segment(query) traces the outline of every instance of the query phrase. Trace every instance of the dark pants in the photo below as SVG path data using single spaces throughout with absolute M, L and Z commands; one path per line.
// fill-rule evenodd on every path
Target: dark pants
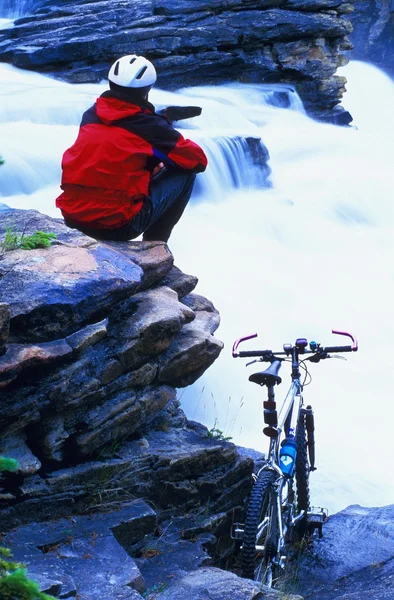
M 143 241 L 168 241 L 173 228 L 183 214 L 192 192 L 196 174 L 185 171 L 178 171 L 164 169 L 151 179 L 149 190 L 149 196 L 145 201 L 141 210 L 128 224 L 116 229 L 93 229 L 80 226 L 76 227 L 72 222 L 66 221 L 66 225 L 73 227 L 96 239 L 122 241 L 131 240 L 143 234 Z

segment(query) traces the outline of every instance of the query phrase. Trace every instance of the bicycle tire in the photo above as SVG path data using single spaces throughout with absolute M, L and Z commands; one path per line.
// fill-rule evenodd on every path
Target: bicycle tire
M 304 510 L 308 511 L 310 507 L 309 472 L 310 474 L 306 436 L 306 415 L 301 413 L 299 417 L 296 435 L 297 449 L 296 464 L 295 468 L 297 495 L 297 507 L 298 511 Z M 298 533 L 302 538 L 305 534 L 307 529 L 307 519 L 305 516 L 298 524 L 297 529 Z
M 269 470 L 260 472 L 250 494 L 245 521 L 243 542 L 241 556 L 242 574 L 244 578 L 255 579 L 256 559 L 256 540 L 259 524 L 263 519 L 269 509 L 269 502 L 270 488 L 278 476 L 272 471 Z M 263 561 L 267 558 L 265 553 Z

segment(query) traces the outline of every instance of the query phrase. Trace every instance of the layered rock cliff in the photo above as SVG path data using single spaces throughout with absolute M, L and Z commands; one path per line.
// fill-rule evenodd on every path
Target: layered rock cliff
M 282 82 L 295 85 L 308 111 L 319 114 L 332 108 L 339 102 L 344 91 L 345 79 L 334 74 L 338 67 L 348 61 L 342 52 L 352 46 L 347 37 L 353 28 L 346 17 L 353 9 L 352 2 L 340 0 L 219 0 L 207 2 L 196 0 L 177 0 L 173 3 L 162 0 L 124 1 L 92 0 L 88 2 L 77 0 L 46 1 L 37 4 L 33 15 L 16 21 L 14 27 L 0 32 L 0 60 L 10 62 L 19 67 L 47 72 L 73 82 L 96 82 L 106 78 L 110 64 L 121 55 L 132 53 L 144 54 L 153 61 L 158 71 L 158 86 L 167 89 L 200 84 L 213 84 L 231 81 L 250 82 Z
M 394 76 L 394 3 L 390 0 L 360 0 L 355 3 L 355 10 L 350 17 L 353 27 L 353 31 L 350 37 L 355 48 L 350 52 L 350 57 L 356 59 L 370 62 L 386 71 L 389 75 Z
M 0 257 L 0 381 L 2 400 L 0 404 L 0 454 L 19 459 L 19 472 L 3 478 L 0 500 L 3 509 L 0 520 L 2 529 L 19 523 L 82 510 L 95 504 L 140 497 L 154 501 L 158 507 L 186 510 L 209 501 L 214 510 L 227 510 L 242 502 L 250 486 L 251 460 L 239 457 L 234 445 L 209 437 L 205 428 L 188 422 L 179 407 L 175 389 L 194 382 L 219 355 L 223 344 L 213 335 L 219 323 L 219 315 L 210 301 L 192 292 L 197 282 L 197 278 L 183 274 L 173 264 L 173 257 L 165 243 L 101 243 L 65 227 L 62 221 L 43 216 L 36 211 L 1 210 L 0 239 L 7 239 L 41 230 L 53 232 L 57 236 L 50 248 L 6 251 Z

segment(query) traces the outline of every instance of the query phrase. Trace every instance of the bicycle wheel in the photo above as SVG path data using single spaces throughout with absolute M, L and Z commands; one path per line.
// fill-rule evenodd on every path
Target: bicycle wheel
M 264 578 L 263 569 L 269 565 L 271 560 L 276 553 L 278 530 L 277 525 L 277 505 L 274 496 L 272 485 L 277 477 L 276 473 L 267 470 L 260 472 L 251 492 L 246 514 L 241 559 L 243 576 L 254 580 L 257 567 L 260 575 L 259 579 Z M 256 545 L 264 545 L 264 552 L 261 552 L 259 560 L 257 560 L 257 556 Z
M 299 417 L 296 435 L 297 449 L 296 464 L 295 469 L 297 493 L 297 505 L 298 511 L 304 510 L 308 511 L 310 507 L 309 476 L 310 471 L 309 467 L 306 436 L 306 415 L 301 413 Z M 298 524 L 297 528 L 298 534 L 302 537 L 305 535 L 307 527 L 307 520 L 306 515 Z

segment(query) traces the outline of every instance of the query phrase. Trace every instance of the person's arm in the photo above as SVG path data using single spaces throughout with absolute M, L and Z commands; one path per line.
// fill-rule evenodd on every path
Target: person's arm
M 133 131 L 148 142 L 152 146 L 153 156 L 166 167 L 170 169 L 175 168 L 188 170 L 196 173 L 204 171 L 207 165 L 207 158 L 201 147 L 191 140 L 184 138 L 180 132 L 175 129 L 168 120 L 161 116 L 154 114 L 140 114 L 138 117 L 133 119 Z

